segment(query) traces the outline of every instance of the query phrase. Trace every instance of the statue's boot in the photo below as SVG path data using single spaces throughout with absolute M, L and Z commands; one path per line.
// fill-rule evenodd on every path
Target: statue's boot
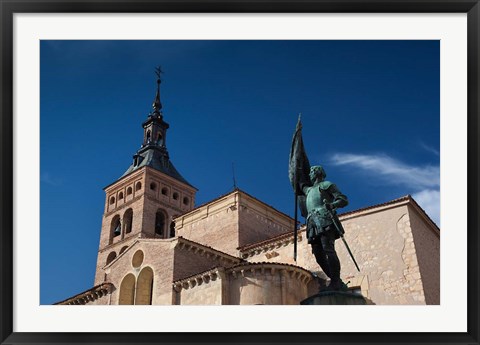
M 331 280 L 329 285 L 328 286 L 328 290 L 332 291 L 344 291 L 348 290 L 348 288 L 345 283 L 341 280 L 340 275 L 340 262 L 336 253 L 329 253 L 328 258 L 329 267 L 330 275 Z
M 348 291 L 348 286 L 340 279 L 338 280 L 332 280 L 328 286 L 327 289 L 329 291 Z

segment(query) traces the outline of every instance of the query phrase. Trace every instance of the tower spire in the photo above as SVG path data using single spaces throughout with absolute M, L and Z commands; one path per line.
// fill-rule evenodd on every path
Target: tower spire
M 163 72 L 161 68 L 161 66 L 159 66 L 155 68 L 155 73 L 157 76 L 157 87 L 156 96 L 154 101 L 152 105 L 153 109 L 153 114 L 160 115 L 161 115 L 162 103 L 161 105 L 160 96 L 160 91 L 161 75 Z

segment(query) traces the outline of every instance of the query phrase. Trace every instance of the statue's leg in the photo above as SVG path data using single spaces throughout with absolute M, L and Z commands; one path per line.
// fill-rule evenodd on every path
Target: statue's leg
M 335 236 L 333 231 L 327 231 L 322 235 L 321 239 L 323 251 L 326 255 L 329 268 L 331 281 L 330 286 L 335 287 L 341 283 L 340 274 L 341 265 L 335 250 Z
M 324 252 L 322 244 L 318 243 L 313 243 L 311 244 L 312 248 L 312 251 L 316 259 L 316 260 L 320 267 L 326 275 L 330 278 L 331 278 L 330 269 L 326 253 Z

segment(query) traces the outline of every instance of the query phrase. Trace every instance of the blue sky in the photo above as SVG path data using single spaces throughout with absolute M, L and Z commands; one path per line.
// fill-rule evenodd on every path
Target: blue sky
M 41 157 L 40 196 L 41 217 L 40 224 L 40 303 L 47 304 L 57 302 L 92 287 L 105 197 L 103 188 L 116 180 L 125 172 L 142 141 L 142 124 L 150 111 L 156 88 L 154 68 L 160 64 L 164 72 L 161 90 L 164 118 L 170 125 L 167 142 L 170 157 L 179 172 L 197 189 L 196 206 L 233 190 L 232 162 L 238 187 L 285 213 L 293 215 L 293 194 L 288 178 L 288 156 L 298 113 L 302 113 L 304 144 L 311 163 L 324 165 L 328 179 L 336 183 L 351 202 L 343 211 L 349 211 L 411 194 L 439 225 L 440 143 L 440 41 L 98 41 L 42 41 L 40 55 L 40 151 Z

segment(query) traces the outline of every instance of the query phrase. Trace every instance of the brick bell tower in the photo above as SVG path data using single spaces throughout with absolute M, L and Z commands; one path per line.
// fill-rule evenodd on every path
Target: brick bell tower
M 160 239 L 166 239 L 176 236 L 173 218 L 193 209 L 197 189 L 187 182 L 175 168 L 170 160 L 166 144 L 167 131 L 170 126 L 163 120 L 162 105 L 160 99 L 161 70 L 159 66 L 156 70 L 157 80 L 157 89 L 151 112 L 143 123 L 143 141 L 140 148 L 133 157 L 133 162 L 122 176 L 116 181 L 104 188 L 106 194 L 105 209 L 103 215 L 95 278 L 95 286 L 108 279 L 104 267 L 125 251 L 138 237 Z

